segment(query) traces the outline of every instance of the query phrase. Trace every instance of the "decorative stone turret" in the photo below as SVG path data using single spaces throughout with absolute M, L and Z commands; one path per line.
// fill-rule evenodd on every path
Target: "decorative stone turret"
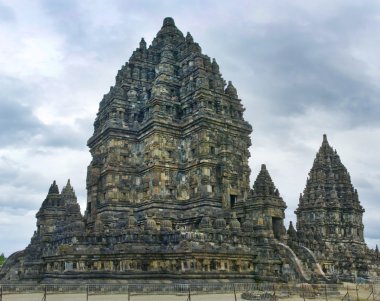
M 226 221 L 225 219 L 221 217 L 222 218 L 217 218 L 214 223 L 214 225 L 215 229 L 222 230 L 224 230 L 226 227 Z
M 239 231 L 241 227 L 241 225 L 236 216 L 236 212 L 232 213 L 232 215 L 229 225 L 230 230 L 235 231 Z
M 289 227 L 287 231 L 287 234 L 289 238 L 289 239 L 293 240 L 291 239 L 296 239 L 297 237 L 297 233 L 293 225 L 293 223 L 294 222 L 290 221 Z
M 55 230 L 60 221 L 64 220 L 65 214 L 65 210 L 64 203 L 60 194 L 59 193 L 59 189 L 57 185 L 55 179 L 49 189 L 48 193 L 39 210 L 36 215 L 37 221 L 37 234 L 41 236 L 45 239 L 49 239 L 49 238 Z
M 238 98 L 236 97 L 238 97 L 236 88 L 233 85 L 231 81 L 229 81 L 227 86 L 225 90 L 225 93 L 231 96 L 232 97 Z
M 65 207 L 65 224 L 73 223 L 75 222 L 79 222 L 83 223 L 83 219 L 74 189 L 71 187 L 70 178 L 67 182 L 66 186 L 62 187 L 61 198 Z
M 172 222 L 170 220 L 166 219 L 165 219 L 161 222 L 160 227 L 160 229 L 161 231 L 170 232 L 172 231 Z
M 202 230 L 209 230 L 213 228 L 213 226 L 212 221 L 210 217 L 206 215 L 205 214 L 202 218 L 201 223 L 200 221 L 199 228 Z
M 256 224 L 256 228 L 261 231 L 262 235 L 275 238 L 279 240 L 283 240 L 286 239 L 286 230 L 283 222 L 285 215 L 286 204 L 281 197 L 270 176 L 265 164 L 261 164 L 261 169 L 254 183 L 252 192 L 248 202 L 251 205 L 248 210 L 250 215 Z
M 152 215 L 147 215 L 146 218 L 144 225 L 144 230 L 151 231 L 156 231 L 157 229 L 157 225 L 155 220 Z
M 70 179 L 68 179 L 66 186 L 63 187 L 61 194 L 61 196 L 65 204 L 77 204 L 77 198 L 75 194 L 75 192 L 72 186 L 71 187 Z
M 37 235 L 44 239 L 50 240 L 52 236 L 57 235 L 63 230 L 73 232 L 81 232 L 83 235 L 84 227 L 83 219 L 77 199 L 73 188 L 68 179 L 67 185 L 63 187 L 61 195 L 55 180 L 51 186 L 50 186 L 48 194 L 41 207 L 36 215 L 37 219 Z

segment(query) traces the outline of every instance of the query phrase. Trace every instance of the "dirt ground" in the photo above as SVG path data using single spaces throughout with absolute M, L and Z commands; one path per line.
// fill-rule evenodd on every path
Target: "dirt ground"
M 380 295 L 376 293 L 371 295 L 372 289 L 368 286 L 362 286 L 358 287 L 352 284 L 347 284 L 340 287 L 338 291 L 326 294 L 324 290 L 314 291 L 306 287 L 303 293 L 299 292 L 295 293 L 283 291 L 279 291 L 275 293 L 276 299 L 279 301 L 362 301 L 380 301 Z M 179 294 L 163 295 L 159 294 L 153 295 L 129 294 L 121 294 L 89 295 L 87 300 L 86 293 L 78 294 L 79 293 L 67 294 L 48 294 L 45 301 L 101 301 L 105 300 L 114 301 L 189 301 L 189 297 L 186 293 Z M 203 294 L 191 293 L 191 301 L 242 301 L 242 293 L 237 291 L 235 300 L 234 293 L 212 294 Z M 43 301 L 43 293 L 30 293 L 28 294 L 4 294 L 1 301 Z M 258 291 L 255 300 L 261 301 L 270 300 L 263 298 Z
M 187 301 L 189 296 L 184 294 L 176 295 L 139 295 L 131 294 L 128 300 L 128 295 L 89 295 L 88 300 L 91 301 L 100 301 L 104 300 L 115 301 L 178 301 Z M 191 301 L 235 301 L 235 297 L 233 293 L 229 294 L 191 294 Z M 87 297 L 86 294 L 54 294 L 50 295 L 47 295 L 46 301 L 87 301 Z M 41 301 L 43 298 L 43 294 L 32 293 L 34 294 L 20 294 L 4 295 L 2 301 Z M 280 300 L 287 301 L 303 301 L 303 298 L 298 296 L 293 296 L 290 298 L 280 298 Z M 241 298 L 241 293 L 236 293 L 236 300 L 238 301 L 245 300 Z M 310 300 L 305 297 L 305 301 Z M 321 301 L 326 301 L 324 297 Z M 342 299 L 334 299 L 338 301 Z M 319 299 L 312 299 L 315 301 Z
M 110 301 L 168 301 L 188 301 L 188 295 L 180 294 L 182 295 L 137 295 L 131 294 L 128 300 L 128 295 L 91 295 L 88 297 L 88 301 L 101 301 L 105 300 Z M 234 294 L 207 294 L 203 295 L 191 295 L 191 301 L 235 301 Z M 2 301 L 41 301 L 44 294 L 38 294 L 34 293 L 32 294 L 20 294 L 4 295 Z M 57 294 L 55 295 L 47 295 L 46 301 L 87 301 L 86 294 Z M 241 301 L 241 294 L 237 294 L 237 300 Z

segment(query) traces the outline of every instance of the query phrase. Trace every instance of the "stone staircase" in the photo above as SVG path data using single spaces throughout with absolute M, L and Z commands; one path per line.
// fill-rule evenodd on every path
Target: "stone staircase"
M 286 262 L 291 265 L 300 281 L 305 282 L 310 282 L 312 277 L 312 273 L 305 263 L 300 260 L 296 254 L 289 246 L 285 244 L 280 242 L 276 242 L 275 245 L 277 249 L 279 252 L 281 258 Z
M 304 246 L 296 245 L 289 246 L 283 243 L 277 241 L 276 246 L 279 251 L 280 256 L 293 267 L 299 279 L 299 280 L 307 282 L 314 282 L 327 283 L 331 280 L 326 276 L 317 260 L 316 256 L 311 250 Z
M 305 261 L 308 262 L 308 263 L 310 267 L 313 271 L 318 281 L 325 282 L 330 282 L 330 280 L 325 274 L 322 269 L 322 268 L 317 259 L 315 255 L 311 250 L 304 246 L 299 246 L 296 249 L 297 254 Z
M 23 256 L 24 255 L 24 251 L 19 251 L 12 254 L 8 257 L 6 261 L 2 266 L 0 270 L 0 279 L 3 279 L 6 275 L 13 276 L 13 273 L 10 273 L 11 269 L 14 268 L 19 260 L 19 258 Z M 14 279 L 9 279 L 12 280 Z

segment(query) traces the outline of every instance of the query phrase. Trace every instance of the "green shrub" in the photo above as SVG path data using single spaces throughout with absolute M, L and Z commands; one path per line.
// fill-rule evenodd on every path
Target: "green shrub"
M 0 258 L 0 265 L 2 265 L 5 261 L 6 259 L 3 253 L 1 253 Z

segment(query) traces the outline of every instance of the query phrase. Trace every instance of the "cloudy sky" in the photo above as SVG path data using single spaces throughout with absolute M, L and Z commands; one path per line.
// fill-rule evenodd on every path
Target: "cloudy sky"
M 76 191 L 83 211 L 86 197 L 85 186 L 86 168 L 91 159 L 85 142 L 91 135 L 99 101 L 114 83 L 116 72 L 128 59 L 143 36 L 149 45 L 162 24 L 164 17 L 171 16 L 184 34 L 189 31 L 202 48 L 203 53 L 216 58 L 225 79 L 233 82 L 246 108 L 245 117 L 253 126 L 251 157 L 252 182 L 256 176 L 262 163 L 266 163 L 274 181 L 287 204 L 287 222 L 294 219 L 294 211 L 324 132 L 351 174 L 352 181 L 366 210 L 364 218 L 366 240 L 371 248 L 380 243 L 380 140 L 380 34 L 380 2 L 359 0 L 281 1 L 270 0 L 210 1 L 201 0 L 183 1 L 154 0 L 148 1 L 59 1 L 36 0 L 32 1 L 0 0 L 0 251 L 7 255 L 26 247 L 36 227 L 35 214 L 45 197 L 51 182 L 56 179 L 60 188 L 70 179 Z

